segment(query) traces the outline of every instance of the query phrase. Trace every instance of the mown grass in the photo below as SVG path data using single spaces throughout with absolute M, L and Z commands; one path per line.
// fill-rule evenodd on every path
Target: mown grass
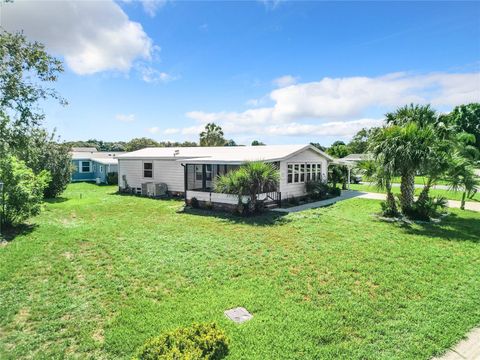
M 70 185 L 63 199 L 47 204 L 44 212 L 33 221 L 35 225 L 0 248 L 0 359 L 64 358 L 127 359 L 144 340 L 161 332 L 194 322 L 217 321 L 231 339 L 229 359 L 427 359 L 454 344 L 471 328 L 480 322 L 480 213 L 456 210 L 439 225 L 417 225 L 405 227 L 380 221 L 373 215 L 379 211 L 379 201 L 360 199 L 347 200 L 329 207 L 282 216 L 273 212 L 253 219 L 194 211 L 178 213 L 181 201 L 162 201 L 113 194 L 116 188 L 82 184 Z M 254 314 L 252 321 L 239 325 L 226 320 L 223 310 L 242 305 Z
M 458 191 L 447 190 L 441 189 L 430 189 L 430 196 L 444 197 L 449 200 L 455 200 L 460 201 L 464 192 Z M 368 192 L 381 193 L 385 193 L 385 190 L 377 188 L 374 184 L 351 184 L 350 187 L 351 190 L 356 190 Z M 472 199 L 466 199 L 466 201 L 480 201 L 480 192 L 477 192 Z M 392 192 L 395 194 L 400 194 L 400 187 L 392 187 Z M 414 193 L 418 196 L 422 190 L 421 188 L 416 188 Z

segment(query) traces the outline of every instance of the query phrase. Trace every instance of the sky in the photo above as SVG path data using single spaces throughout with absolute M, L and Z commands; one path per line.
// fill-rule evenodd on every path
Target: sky
M 69 104 L 64 107 L 52 101 L 41 104 L 46 114 L 45 127 L 56 132 L 64 140 L 85 140 L 93 138 L 109 141 L 127 141 L 134 137 L 150 137 L 159 141 L 198 140 L 198 134 L 208 121 L 222 125 L 226 138 L 248 145 L 254 138 L 268 144 L 297 144 L 315 142 L 328 145 L 337 139 L 347 141 L 361 128 L 381 125 L 385 113 L 408 103 L 429 103 L 440 112 L 447 112 L 459 104 L 480 101 L 480 2 L 385 2 L 209 1 L 102 0 L 98 1 L 17 1 L 0 4 L 0 26 L 9 31 L 22 30 L 29 39 L 44 42 L 48 51 L 64 61 L 65 70 L 55 87 Z

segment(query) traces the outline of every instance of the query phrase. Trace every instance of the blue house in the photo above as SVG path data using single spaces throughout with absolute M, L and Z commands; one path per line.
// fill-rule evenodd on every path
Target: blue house
M 79 181 L 90 181 L 95 182 L 98 184 L 107 183 L 107 177 L 109 173 L 114 173 L 118 174 L 118 161 L 116 157 L 118 155 L 123 154 L 123 152 L 100 152 L 95 148 L 72 148 L 72 163 L 74 170 L 72 173 L 72 182 Z

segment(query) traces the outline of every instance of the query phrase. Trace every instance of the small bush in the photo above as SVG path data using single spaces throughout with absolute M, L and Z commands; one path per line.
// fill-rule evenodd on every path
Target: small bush
M 306 191 L 309 197 L 314 200 L 321 200 L 326 198 L 329 191 L 329 186 L 325 183 L 321 181 L 308 181 L 306 184 Z
M 341 194 L 341 189 L 338 187 L 336 187 L 330 186 L 328 192 L 328 193 L 334 197 L 342 195 Z
M 200 207 L 200 205 L 198 199 L 196 197 L 192 197 L 194 198 L 191 198 L 190 203 L 191 207 L 196 209 Z
M 290 205 L 295 206 L 299 205 L 299 199 L 295 197 L 292 197 L 288 199 L 289 206 Z
M 429 197 L 423 201 L 418 201 L 414 203 L 414 205 L 404 214 L 409 218 L 415 220 L 429 221 L 431 218 L 438 217 L 442 213 L 438 210 L 444 209 L 447 205 L 447 200 L 442 197 L 437 197 L 435 198 Z
M 111 185 L 115 185 L 118 184 L 118 173 L 116 172 L 111 172 L 107 174 L 107 184 Z
M 397 209 L 398 209 L 398 207 L 396 208 L 391 205 L 388 201 L 382 201 L 381 204 L 382 211 L 382 215 L 386 217 L 396 217 L 400 215 Z
M 143 346 L 139 349 L 132 360 L 169 360 L 178 359 L 199 360 L 203 359 L 212 360 L 216 360 L 224 358 L 228 353 L 228 340 L 224 332 L 218 328 L 214 322 L 209 324 L 195 324 L 190 327 L 177 329 L 147 340 Z

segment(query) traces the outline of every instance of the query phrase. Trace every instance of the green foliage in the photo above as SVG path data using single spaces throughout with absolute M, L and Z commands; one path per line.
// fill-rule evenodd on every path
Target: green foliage
M 471 134 L 475 136 L 475 145 L 477 149 L 480 149 L 480 103 L 470 103 L 472 104 L 462 105 L 455 107 L 451 113 L 446 116 L 450 124 L 454 126 L 457 132 L 466 132 Z
M 195 324 L 190 327 L 177 329 L 166 333 L 146 341 L 133 358 L 133 360 L 173 360 L 177 359 L 194 360 L 218 360 L 224 358 L 228 353 L 228 340 L 224 332 L 213 322 L 208 324 Z
M 263 146 L 266 144 L 262 142 L 257 140 L 253 140 L 251 144 L 251 146 Z
M 8 156 L 0 159 L 0 178 L 4 184 L 4 191 L 5 201 L 1 209 L 3 222 L 7 225 L 18 225 L 30 217 L 39 213 L 44 191 L 51 179 L 49 174 L 45 169 L 36 175 L 31 169 L 27 167 L 23 161 L 19 160 L 13 156 Z
M 319 143 L 316 143 L 312 142 L 309 144 L 324 152 L 328 149 L 327 148 L 323 146 Z
M 325 183 L 321 181 L 308 181 L 306 184 L 306 191 L 309 197 L 313 199 L 318 200 L 325 199 L 327 196 L 329 188 L 329 186 Z
M 343 142 L 339 141 L 338 141 L 331 145 L 332 146 L 327 149 L 327 154 L 328 154 L 336 158 L 342 158 L 346 156 L 350 153 L 348 147 Z
M 377 128 L 373 128 L 369 129 L 363 128 L 355 135 L 354 135 L 352 139 L 348 144 L 348 149 L 349 153 L 353 153 L 360 154 L 366 153 L 368 149 L 368 142 L 373 133 L 377 130 Z
M 214 123 L 209 123 L 205 125 L 205 130 L 200 133 L 200 146 L 224 146 L 227 142 L 224 137 L 224 134 L 222 128 Z
M 50 135 L 43 129 L 39 128 L 32 131 L 31 135 L 28 139 L 28 144 L 25 149 L 19 149 L 17 153 L 21 159 L 25 161 L 26 165 L 32 169 L 35 174 L 39 174 L 42 170 L 46 170 L 50 173 L 51 178 L 44 192 L 45 198 L 52 198 L 56 197 L 62 193 L 70 182 L 72 170 L 70 149 L 67 145 L 59 143 L 54 140 L 54 134 Z
M 107 184 L 112 185 L 118 185 L 118 172 L 109 172 L 111 173 L 107 173 Z
M 23 148 L 26 146 L 30 132 L 38 127 L 44 119 L 44 114 L 39 110 L 38 102 L 51 98 L 59 100 L 62 105 L 66 103 L 55 90 L 46 85 L 56 81 L 59 73 L 63 71 L 62 63 L 57 59 L 49 55 L 42 44 L 35 42 L 29 42 L 22 33 L 12 34 L 0 29 L 0 150 L 0 154 L 4 154 L 8 150 Z
M 416 220 L 428 221 L 432 218 L 437 217 L 441 214 L 440 210 L 444 209 L 447 205 L 447 200 L 442 197 L 432 198 L 434 197 L 429 197 L 420 201 L 416 201 L 410 209 L 409 208 L 406 214 L 405 214 L 408 218 Z
M 126 142 L 122 141 L 114 142 L 110 142 L 94 139 L 90 139 L 86 141 L 76 141 L 64 142 L 69 148 L 76 147 L 95 147 L 98 151 L 117 152 L 126 151 Z
M 255 162 L 247 162 L 239 167 L 238 169 L 230 172 L 217 178 L 215 184 L 215 188 L 217 192 L 229 194 L 234 194 L 238 196 L 239 205 L 241 205 L 243 195 L 249 195 L 249 211 L 252 213 L 258 209 L 257 204 L 259 193 L 275 191 L 278 185 L 280 176 L 277 168 L 273 163 Z
M 148 147 L 193 147 L 198 145 L 194 142 L 187 141 L 183 142 L 175 142 L 165 141 L 157 142 L 156 140 L 144 137 L 140 138 L 135 138 L 124 144 L 124 151 L 130 152 L 142 149 Z

